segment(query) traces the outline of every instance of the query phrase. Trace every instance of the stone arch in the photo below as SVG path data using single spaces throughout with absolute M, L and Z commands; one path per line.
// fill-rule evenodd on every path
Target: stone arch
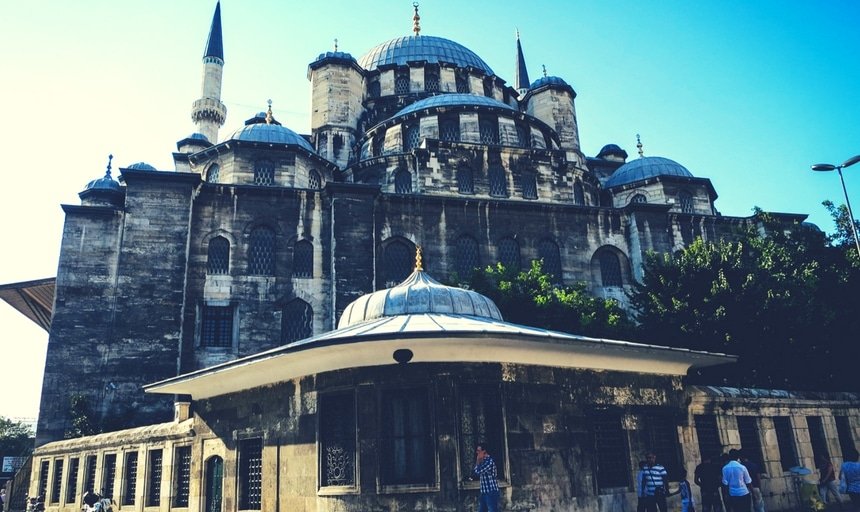
M 294 298 L 286 303 L 283 307 L 282 312 L 281 343 L 288 343 L 309 337 L 313 334 L 313 308 L 309 303 L 299 298 Z
M 629 261 L 627 257 L 621 250 L 614 246 L 610 245 L 604 245 L 596 250 L 592 256 L 590 266 L 591 266 L 592 284 L 597 288 L 620 287 L 630 283 L 630 276 Z
M 401 236 L 394 236 L 382 241 L 380 249 L 380 257 L 377 263 L 378 288 L 385 288 L 397 285 L 410 275 L 414 269 L 416 248 L 415 244 L 411 241 Z

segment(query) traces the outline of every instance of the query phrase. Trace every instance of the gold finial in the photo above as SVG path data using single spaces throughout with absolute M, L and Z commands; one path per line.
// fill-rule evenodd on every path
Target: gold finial
M 106 169 L 106 176 L 109 177 L 111 176 L 111 170 L 112 166 L 111 164 L 113 156 L 114 155 L 110 154 L 108 156 L 108 163 Z
M 336 37 L 334 40 L 334 52 L 337 52 L 338 50 L 338 40 Z
M 419 3 L 414 1 L 413 5 L 414 9 L 413 24 L 413 31 L 416 37 L 420 35 L 420 29 L 421 31 L 420 22 L 420 17 L 418 11 Z
M 272 124 L 273 120 L 272 105 L 272 100 L 270 99 L 268 100 L 267 101 L 268 107 L 265 120 L 266 120 L 266 124 Z
M 542 65 L 542 67 L 543 77 L 547 77 L 547 70 L 545 65 Z
M 416 247 L 415 272 L 416 271 L 423 271 L 422 256 L 422 249 L 420 245 Z
M 642 157 L 644 156 L 643 150 L 643 146 L 641 142 L 640 134 L 636 134 L 637 141 L 637 145 L 636 146 L 638 149 L 639 156 Z

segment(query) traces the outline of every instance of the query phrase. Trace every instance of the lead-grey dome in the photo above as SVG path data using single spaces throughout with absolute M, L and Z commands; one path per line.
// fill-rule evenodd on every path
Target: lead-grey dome
M 615 187 L 645 180 L 649 178 L 660 176 L 671 176 L 692 178 L 693 174 L 680 164 L 672 160 L 661 157 L 642 157 L 625 164 L 618 168 L 609 178 L 604 185 L 607 188 Z
M 420 35 L 422 36 L 404 36 L 389 40 L 378 45 L 370 50 L 357 61 L 360 66 L 369 71 L 385 65 L 395 65 L 404 66 L 413 61 L 423 61 L 431 64 L 448 63 L 461 67 L 473 67 L 481 70 L 488 75 L 494 75 L 492 69 L 477 55 L 467 48 L 453 41 L 440 37 Z
M 414 314 L 437 313 L 471 316 L 503 321 L 501 314 L 493 301 L 474 291 L 442 285 L 420 269 L 416 269 L 406 280 L 396 286 L 361 296 L 346 307 L 339 321 L 338 329 L 383 317 Z

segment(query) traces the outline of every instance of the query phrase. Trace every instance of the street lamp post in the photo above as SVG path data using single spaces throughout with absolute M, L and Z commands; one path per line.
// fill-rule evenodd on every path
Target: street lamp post
M 843 190 L 849 217 L 849 223 L 852 229 L 856 247 L 858 252 L 858 256 L 860 256 L 860 239 L 858 235 L 853 213 L 842 173 L 842 169 L 860 162 L 860 154 L 847 160 L 840 165 L 824 164 L 818 164 L 811 166 L 811 170 L 823 172 L 836 170 L 838 172 Z

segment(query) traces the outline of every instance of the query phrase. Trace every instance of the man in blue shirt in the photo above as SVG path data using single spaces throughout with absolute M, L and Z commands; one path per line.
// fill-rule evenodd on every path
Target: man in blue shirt
M 667 493 L 667 470 L 661 465 L 656 462 L 656 455 L 652 452 L 647 454 L 646 459 L 646 466 L 642 471 L 642 481 L 644 489 L 645 505 L 646 511 L 651 512 L 667 512 L 667 506 L 666 499 Z
M 498 512 L 498 505 L 500 492 L 497 481 L 497 469 L 494 461 L 487 450 L 486 444 L 482 443 L 477 445 L 476 450 L 476 463 L 473 472 L 479 478 L 480 484 L 479 512 Z
M 752 504 L 749 487 L 752 481 L 747 468 L 740 463 L 741 454 L 739 450 L 733 449 L 729 453 L 729 462 L 723 467 L 722 474 L 722 482 L 727 490 L 728 496 L 727 506 L 730 512 L 749 512 Z

